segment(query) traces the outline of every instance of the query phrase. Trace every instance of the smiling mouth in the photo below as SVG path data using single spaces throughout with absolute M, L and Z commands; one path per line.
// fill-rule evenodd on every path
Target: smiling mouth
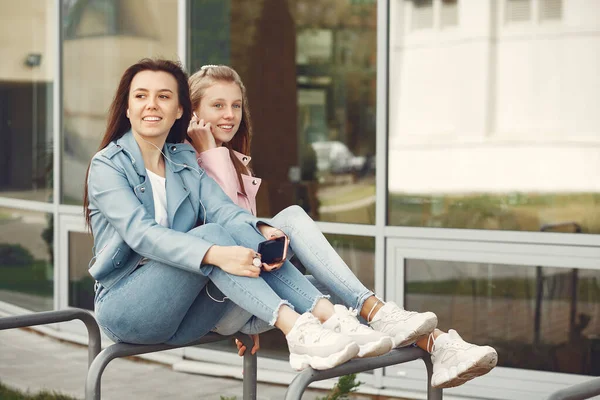
M 225 130 L 229 130 L 233 129 L 234 126 L 232 125 L 218 125 L 218 127 Z
M 148 122 L 157 122 L 162 120 L 162 118 L 158 117 L 145 117 L 141 120 Z

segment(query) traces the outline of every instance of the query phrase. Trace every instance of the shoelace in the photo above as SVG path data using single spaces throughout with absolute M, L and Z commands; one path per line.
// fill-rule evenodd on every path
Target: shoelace
M 304 337 L 309 336 L 314 339 L 311 341 L 314 343 L 319 343 L 323 337 L 329 336 L 330 332 L 327 330 L 322 328 L 321 324 L 315 319 L 307 319 L 302 325 L 298 326 L 299 332 L 299 337 Z
M 386 322 L 393 321 L 397 321 L 398 319 L 402 320 L 406 320 L 407 319 L 411 316 L 418 313 L 415 312 L 407 311 L 399 307 L 400 308 L 396 309 L 383 317 L 382 320 Z
M 468 349 L 474 345 L 468 343 L 461 339 L 455 339 L 451 342 L 451 346 L 458 349 L 464 349 L 464 350 Z
M 429 353 L 433 353 L 435 342 L 434 332 L 431 332 L 428 337 L 427 346 L 426 348 Z M 431 350 L 429 350 L 430 348 L 430 342 L 432 343 L 431 348 Z
M 361 327 L 360 321 L 359 323 L 357 319 L 358 311 L 352 308 L 350 308 L 345 311 L 343 315 L 340 316 L 340 321 L 345 324 L 351 326 L 350 331 L 354 332 Z
M 458 349 L 466 350 L 472 347 L 473 345 L 465 341 L 457 334 L 457 337 L 452 336 L 451 341 L 447 342 L 444 347 L 450 347 Z M 430 339 L 433 343 L 430 354 L 432 353 L 436 344 L 436 340 L 433 336 L 433 332 L 429 334 L 427 345 L 428 350 L 429 348 Z

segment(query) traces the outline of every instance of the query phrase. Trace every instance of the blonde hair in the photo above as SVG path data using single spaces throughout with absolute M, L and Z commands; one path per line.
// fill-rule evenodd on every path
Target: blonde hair
M 202 67 L 189 78 L 190 96 L 192 106 L 192 110 L 196 110 L 200 104 L 206 90 L 214 84 L 220 82 L 234 83 L 238 85 L 242 94 L 242 118 L 237 132 L 230 142 L 222 144 L 230 150 L 230 157 L 238 174 L 241 188 L 245 192 L 242 179 L 240 174 L 251 174 L 251 170 L 242 164 L 237 157 L 233 154 L 232 149 L 246 155 L 250 155 L 251 146 L 252 130 L 249 107 L 247 98 L 246 89 L 238 73 L 231 67 L 224 65 L 207 65 Z

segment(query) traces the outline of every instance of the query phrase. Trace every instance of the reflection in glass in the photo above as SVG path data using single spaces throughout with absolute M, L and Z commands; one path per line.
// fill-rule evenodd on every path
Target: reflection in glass
M 600 270 L 572 269 L 458 262 L 422 260 L 411 259 L 406 262 L 406 309 L 434 311 L 438 317 L 440 330 L 455 329 L 468 341 L 480 344 L 488 344 L 496 348 L 499 354 L 499 365 L 507 367 L 590 375 L 600 375 Z
M 2 62 L 0 72 L 0 196 L 45 202 L 51 201 L 52 187 L 53 158 L 52 143 L 53 130 L 52 109 L 54 65 L 53 61 L 55 50 L 53 44 L 55 1 L 32 2 L 26 8 L 18 2 L 2 2 L 2 23 L 0 27 L 0 34 L 4 39 L 2 45 Z
M 476 8 L 462 0 L 434 2 L 405 0 L 391 3 L 390 72 L 390 89 L 388 175 L 389 204 L 388 223 L 392 225 L 522 231 L 539 231 L 550 225 L 577 225 L 582 233 L 600 234 L 600 115 L 594 106 L 600 103 L 599 57 L 593 56 L 600 47 L 600 21 L 590 17 L 586 4 L 575 2 L 514 0 L 490 3 L 489 8 Z M 414 31 L 405 22 L 417 17 L 417 8 L 429 3 L 441 5 L 432 7 L 434 25 L 430 29 Z
M 94 308 L 94 280 L 88 272 L 88 266 L 92 258 L 93 238 L 91 234 L 78 232 L 69 232 L 68 238 L 69 258 L 69 306 L 93 310 Z
M 105 128 L 107 111 L 121 76 L 125 69 L 142 58 L 156 56 L 177 59 L 177 0 L 113 0 L 97 1 L 69 0 L 63 2 L 63 29 L 65 40 L 63 44 L 64 77 L 63 84 L 64 95 L 63 122 L 64 148 L 62 160 L 62 202 L 68 204 L 81 204 L 86 170 L 92 155 L 96 152 Z
M 375 178 L 376 30 L 376 2 L 351 1 L 275 0 L 243 1 L 192 0 L 191 5 L 190 61 L 195 70 L 204 64 L 229 64 L 239 72 L 247 88 L 253 124 L 253 171 L 262 181 L 257 200 L 257 211 L 260 216 L 272 216 L 291 204 L 300 204 L 315 220 L 372 224 L 375 217 Z
M 374 238 L 370 237 L 326 234 L 326 237 L 334 248 L 353 272 L 366 287 L 372 290 L 374 289 L 375 271 L 374 272 L 375 258 L 374 254 L 375 242 Z M 287 359 L 289 355 L 286 339 L 279 329 L 274 329 L 260 335 L 261 356 L 279 359 Z M 215 349 L 226 349 L 231 352 L 236 351 L 234 343 L 217 342 L 217 343 L 207 345 Z M 298 268 L 306 274 L 310 274 L 310 269 L 306 270 L 298 260 L 294 257 L 292 261 Z
M 54 269 L 53 238 L 53 220 L 52 215 L 33 211 L 0 208 L 0 300 L 33 311 L 45 311 L 53 309 L 53 273 Z

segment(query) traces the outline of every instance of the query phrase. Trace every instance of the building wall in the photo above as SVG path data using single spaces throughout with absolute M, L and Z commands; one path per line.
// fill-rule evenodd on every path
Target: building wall
M 535 13 L 537 1 L 533 3 L 532 16 L 528 22 L 506 22 L 504 2 L 496 1 L 464 0 L 459 3 L 458 26 L 410 31 L 411 2 L 393 1 L 392 25 L 404 26 L 404 31 L 393 33 L 391 38 L 390 89 L 390 191 L 414 193 L 541 192 L 600 192 L 600 115 L 592 110 L 600 101 L 600 35 L 600 4 L 564 0 L 562 18 L 555 21 L 541 21 Z M 412 173 L 415 165 L 421 166 L 419 175 Z
M 55 10 L 55 0 L 42 1 L 34 0 L 25 0 L 13 2 L 3 2 L 0 6 L 0 14 L 2 18 L 2 24 L 0 24 L 0 68 L 0 81 L 52 81 L 54 74 L 55 59 L 57 55 L 56 48 L 56 26 L 52 23 Z M 32 68 L 25 65 L 25 61 L 30 52 L 42 55 L 40 67 Z

